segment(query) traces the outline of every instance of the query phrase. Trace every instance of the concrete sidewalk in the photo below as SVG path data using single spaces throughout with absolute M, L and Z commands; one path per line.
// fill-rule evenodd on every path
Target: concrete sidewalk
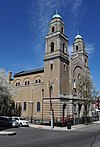
M 3 131 L 0 131 L 0 136 L 7 136 L 16 135 L 16 132 L 6 131 L 7 130 Z
M 90 126 L 94 124 L 100 124 L 100 121 L 94 121 L 96 122 L 92 122 L 92 123 L 87 125 L 83 124 L 75 125 L 71 126 L 71 129 L 67 129 L 67 125 L 66 127 L 59 127 L 55 126 L 52 130 L 66 131 L 71 131 L 76 130 Z M 30 124 L 30 127 L 32 127 L 40 129 L 47 129 L 51 130 L 51 126 L 41 125 L 34 124 Z

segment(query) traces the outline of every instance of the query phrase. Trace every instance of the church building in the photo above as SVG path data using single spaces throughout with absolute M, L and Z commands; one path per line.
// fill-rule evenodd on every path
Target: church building
M 82 117 L 83 115 L 84 105 L 82 101 L 79 100 L 83 98 L 82 97 L 77 88 L 77 83 L 80 78 L 81 75 L 90 73 L 89 72 L 88 61 L 88 55 L 86 51 L 85 43 L 81 35 L 77 34 L 75 38 L 74 39 L 73 46 L 73 50 L 70 58 L 68 51 L 68 38 L 65 33 L 64 24 L 62 17 L 58 14 L 54 14 L 49 24 L 49 29 L 48 33 L 46 37 L 45 47 L 44 60 L 44 68 L 35 69 L 27 71 L 22 71 L 18 73 L 15 74 L 13 80 L 11 77 L 11 73 L 9 73 L 9 79 L 11 84 L 17 86 L 18 90 L 18 94 L 13 98 L 15 102 L 16 105 L 20 105 L 22 109 L 21 110 L 21 116 L 24 117 L 31 119 L 48 120 L 50 120 L 50 111 L 52 110 L 54 115 L 54 119 L 59 122 L 67 118 L 68 117 L 73 117 L 75 114 L 75 117 Z

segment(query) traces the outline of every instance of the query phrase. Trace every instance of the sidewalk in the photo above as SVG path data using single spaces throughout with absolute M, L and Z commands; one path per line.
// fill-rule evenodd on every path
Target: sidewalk
M 100 124 L 100 121 L 94 121 L 96 122 L 92 122 L 92 123 L 87 125 L 83 124 L 75 125 L 71 126 L 71 129 L 67 129 L 67 125 L 66 127 L 59 127 L 55 126 L 52 130 L 66 131 L 71 131 L 76 130 L 90 126 L 94 124 Z M 32 127 L 40 129 L 47 129 L 51 130 L 51 126 L 41 125 L 34 124 L 30 124 L 30 127 Z
M 2 135 L 3 136 L 7 136 L 16 135 L 16 132 L 6 131 L 0 131 L 0 137 Z

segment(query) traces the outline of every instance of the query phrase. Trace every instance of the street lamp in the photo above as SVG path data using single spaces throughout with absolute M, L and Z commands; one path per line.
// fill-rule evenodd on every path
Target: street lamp
M 31 102 L 31 124 L 33 122 L 33 91 L 34 89 L 32 87 L 31 97 L 32 101 L 29 101 L 30 104 Z
M 54 122 L 53 117 L 53 111 L 52 107 L 51 94 L 52 87 L 53 83 L 58 79 L 56 77 L 51 84 L 49 80 L 49 92 L 50 104 L 50 109 L 51 121 L 51 128 L 52 130 L 54 126 L 52 125 L 54 124 L 53 120 Z

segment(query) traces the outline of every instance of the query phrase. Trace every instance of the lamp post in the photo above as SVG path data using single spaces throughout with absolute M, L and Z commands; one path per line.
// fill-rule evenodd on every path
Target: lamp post
M 32 106 L 31 117 L 31 124 L 33 121 L 33 100 L 32 102 Z
M 33 122 L 33 90 L 34 90 L 32 86 L 32 88 L 31 97 L 32 101 L 28 101 L 31 103 L 31 124 Z
M 53 115 L 52 103 L 51 98 L 52 87 L 53 83 L 58 79 L 56 77 L 51 84 L 49 80 L 49 92 L 50 104 L 50 109 L 51 121 L 51 128 L 52 130 L 54 126 L 52 125 L 54 124 Z

